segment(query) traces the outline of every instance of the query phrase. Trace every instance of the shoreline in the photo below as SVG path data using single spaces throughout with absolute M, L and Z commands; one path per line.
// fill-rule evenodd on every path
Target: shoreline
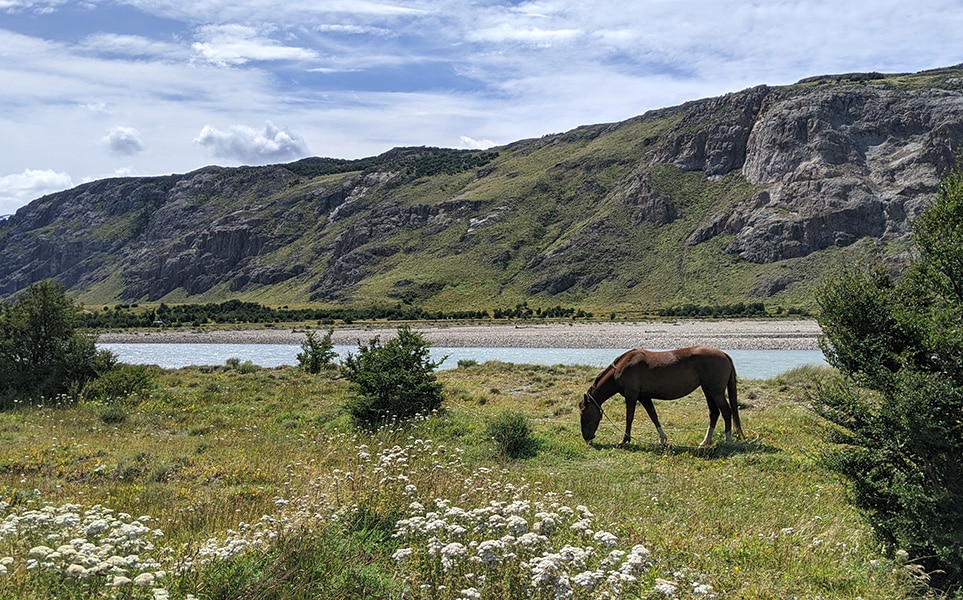
M 483 324 L 479 325 L 451 324 L 412 324 L 411 330 L 420 334 L 434 347 L 602 348 L 622 349 L 638 348 L 667 349 L 698 345 L 707 345 L 727 349 L 752 350 L 819 350 L 820 328 L 814 319 L 713 319 L 658 321 Z M 214 329 L 192 328 L 102 332 L 97 337 L 97 343 L 291 344 L 300 346 L 309 328 L 249 327 L 234 329 L 218 328 Z M 320 327 L 312 330 L 321 336 L 333 328 L 332 341 L 337 345 L 355 345 L 367 343 L 377 336 L 383 342 L 394 336 L 400 324 L 381 324 L 367 327 L 347 326 Z

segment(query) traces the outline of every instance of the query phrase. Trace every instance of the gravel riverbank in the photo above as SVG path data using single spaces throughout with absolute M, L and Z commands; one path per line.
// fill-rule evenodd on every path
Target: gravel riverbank
M 818 350 L 821 331 L 817 323 L 812 319 L 762 320 L 725 319 L 721 320 L 688 320 L 666 321 L 544 323 L 493 325 L 413 325 L 412 329 L 420 333 L 435 347 L 486 347 L 654 349 L 676 348 L 695 345 L 709 345 L 725 349 L 764 350 Z M 299 344 L 304 340 L 305 329 L 262 328 L 240 329 L 180 329 L 104 332 L 97 337 L 100 343 L 210 343 L 225 344 L 238 343 Z M 332 338 L 335 344 L 357 345 L 379 335 L 383 342 L 395 334 L 398 325 L 386 325 L 381 327 L 335 327 Z M 328 329 L 318 329 L 322 335 Z

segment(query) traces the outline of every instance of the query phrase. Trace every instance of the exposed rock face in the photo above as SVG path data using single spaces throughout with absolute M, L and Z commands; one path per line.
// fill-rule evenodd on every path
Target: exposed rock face
M 637 226 L 643 222 L 648 222 L 658 225 L 664 225 L 673 222 L 678 216 L 678 212 L 670 200 L 663 197 L 650 185 L 647 175 L 643 174 L 632 179 L 627 186 L 622 202 L 632 208 L 632 223 Z
M 323 275 L 312 287 L 312 300 L 336 300 L 341 298 L 342 290 L 360 281 L 369 274 L 371 265 L 377 262 L 378 258 L 390 256 L 398 252 L 398 248 L 388 242 L 394 233 L 402 229 L 415 227 L 422 228 L 426 234 L 430 235 L 451 226 L 454 221 L 477 210 L 479 203 L 454 201 L 438 205 L 392 206 L 366 215 L 353 223 L 338 236 L 331 251 L 331 258 Z
M 662 281 L 648 281 L 654 265 L 640 266 L 659 248 L 660 265 L 722 235 L 726 252 L 736 254 L 760 269 L 747 297 L 768 297 L 795 286 L 801 277 L 783 262 L 869 238 L 882 242 L 907 237 L 911 221 L 932 198 L 963 141 L 963 72 L 963 67 L 901 77 L 826 77 L 778 88 L 764 86 L 651 112 L 621 123 L 580 127 L 567 133 L 516 142 L 489 153 L 419 148 L 396 149 L 377 157 L 354 161 L 312 158 L 285 165 L 228 169 L 211 166 L 185 175 L 101 180 L 37 200 L 0 223 L 0 299 L 41 279 L 56 278 L 74 291 L 99 290 L 97 297 L 127 300 L 230 296 L 282 284 L 303 300 L 348 301 L 366 277 L 382 277 L 382 288 L 420 298 L 444 290 L 449 281 L 390 272 L 407 255 L 447 262 L 448 274 L 466 271 L 465 289 L 482 276 L 511 291 L 506 297 L 567 294 L 583 299 L 599 289 L 648 288 L 663 296 L 673 293 Z M 739 191 L 710 205 L 710 192 L 730 183 Z M 672 265 L 679 274 L 687 265 Z
M 760 86 L 742 92 L 683 105 L 684 117 L 680 123 L 665 135 L 651 159 L 652 163 L 671 163 L 686 171 L 703 171 L 709 177 L 718 176 L 741 168 L 746 160 L 750 135 L 757 122 L 763 103 L 772 91 L 767 86 Z
M 745 138 L 745 160 L 741 170 L 747 180 L 764 188 L 752 201 L 711 217 L 689 237 L 692 245 L 724 232 L 735 236 L 728 250 L 756 262 L 771 262 L 805 255 L 832 246 L 845 246 L 865 237 L 900 237 L 908 233 L 909 224 L 936 190 L 941 176 L 954 162 L 954 151 L 963 140 L 963 93 L 941 89 L 901 90 L 873 85 L 840 89 L 831 84 L 789 96 L 779 92 L 770 93 L 761 106 L 750 133 Z M 743 139 L 728 141 L 734 147 L 741 147 Z

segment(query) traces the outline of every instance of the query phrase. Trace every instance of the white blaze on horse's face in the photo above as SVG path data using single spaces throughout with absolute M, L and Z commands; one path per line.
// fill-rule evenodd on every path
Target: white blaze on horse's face
M 588 442 L 594 438 L 602 416 L 601 410 L 593 400 L 586 394 L 579 404 L 581 433 L 584 440 Z

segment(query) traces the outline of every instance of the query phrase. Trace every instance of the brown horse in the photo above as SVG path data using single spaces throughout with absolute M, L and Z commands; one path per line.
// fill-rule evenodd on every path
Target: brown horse
M 657 352 L 636 349 L 625 352 L 597 376 L 579 404 L 581 431 L 584 440 L 592 441 L 602 417 L 602 403 L 616 393 L 623 394 L 626 406 L 626 422 L 622 444 L 629 444 L 636 403 L 642 403 L 657 430 L 661 444 L 665 445 L 667 438 L 661 426 L 652 399 L 670 400 L 681 398 L 701 386 L 709 408 L 709 426 L 700 447 L 710 445 L 718 418 L 721 413 L 725 423 L 726 442 L 731 441 L 733 420 L 738 437 L 743 436 L 738 410 L 736 384 L 736 372 L 731 358 L 719 349 L 703 346 L 696 346 L 671 351 Z M 728 404 L 725 396 L 728 389 Z

